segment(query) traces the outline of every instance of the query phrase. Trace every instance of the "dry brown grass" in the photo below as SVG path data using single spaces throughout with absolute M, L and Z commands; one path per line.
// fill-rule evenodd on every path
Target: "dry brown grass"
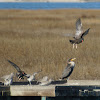
M 61 10 L 0 10 L 0 76 L 11 73 L 12 72 L 16 72 L 16 70 L 5 60 L 8 59 L 20 66 L 20 68 L 26 72 L 31 74 L 41 69 L 43 70 L 37 77 L 37 78 L 41 78 L 43 76 L 47 75 L 53 79 L 57 79 L 61 76 L 62 72 L 66 65 L 68 59 L 72 57 L 76 57 L 78 59 L 74 62 L 76 62 L 76 66 L 75 69 L 70 77 L 70 79 L 100 79 L 100 44 L 99 46 L 100 40 L 100 10 L 77 10 L 79 9 L 72 10 L 67 10 L 65 9 Z M 72 37 L 66 37 L 64 36 L 68 33 L 75 33 L 75 22 L 79 17 L 82 19 L 83 27 L 84 31 L 88 28 L 92 28 L 91 29 L 89 33 L 85 38 L 85 41 L 81 44 L 78 45 L 78 50 L 72 49 L 72 44 L 69 43 L 69 39 L 72 39 Z

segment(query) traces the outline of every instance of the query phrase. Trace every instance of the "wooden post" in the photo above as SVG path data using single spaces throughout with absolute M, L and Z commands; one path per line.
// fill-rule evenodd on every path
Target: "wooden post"
M 46 98 L 47 97 L 43 96 L 42 95 L 41 100 L 46 100 Z
M 0 86 L 0 96 L 10 96 L 10 86 Z

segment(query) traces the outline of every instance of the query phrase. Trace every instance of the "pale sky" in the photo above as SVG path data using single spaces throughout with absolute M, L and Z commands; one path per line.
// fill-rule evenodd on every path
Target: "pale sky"
M 0 0 L 0 2 L 5 2 L 14 1 L 16 0 Z
M 0 0 L 0 2 L 3 2 L 5 0 Z

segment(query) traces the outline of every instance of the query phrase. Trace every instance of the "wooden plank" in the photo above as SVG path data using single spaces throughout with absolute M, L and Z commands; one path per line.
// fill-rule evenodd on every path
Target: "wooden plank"
M 30 85 L 32 86 L 26 85 L 21 86 L 23 85 L 21 85 L 17 86 L 19 85 L 12 86 L 14 85 L 10 86 L 11 96 L 50 96 L 54 97 L 55 95 L 55 86 L 50 85 L 52 86 L 42 86 L 32 85 L 34 86 Z
M 10 88 L 11 96 L 45 96 L 54 97 L 56 94 L 56 96 L 59 95 L 55 93 L 57 89 L 54 88 L 57 86 L 61 87 L 59 89 L 62 93 L 61 97 L 62 95 L 63 97 L 63 94 L 67 92 L 68 93 L 67 91 L 69 91 L 69 96 L 71 92 L 72 93 L 75 95 L 73 96 L 77 96 L 81 95 L 79 96 L 86 95 L 92 95 L 94 96 L 95 94 L 99 96 L 100 92 L 100 80 L 68 80 L 67 84 L 65 80 L 63 81 L 53 81 L 51 85 L 47 86 L 41 86 L 37 84 L 32 84 L 31 86 L 27 85 L 28 83 L 29 82 L 24 83 L 24 82 L 20 84 L 20 82 L 19 82 L 16 84 L 11 85 Z M 93 91 L 95 92 L 90 92 Z M 94 89 L 93 87 L 94 85 Z M 76 86 L 76 90 L 75 88 Z M 84 93 L 85 91 L 85 95 Z M 63 91 L 64 90 L 66 91 Z M 73 92 L 72 91 L 73 89 Z
M 62 84 L 64 85 L 71 86 L 69 85 L 78 86 L 85 86 L 89 85 L 87 86 L 96 85 L 100 85 L 100 80 L 68 80 L 66 84 Z

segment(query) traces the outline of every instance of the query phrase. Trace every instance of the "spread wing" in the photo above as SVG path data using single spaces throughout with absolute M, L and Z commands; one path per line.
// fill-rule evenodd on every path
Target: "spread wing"
M 76 22 L 76 30 L 75 37 L 76 39 L 80 38 L 80 37 L 82 33 L 82 25 L 80 17 Z
M 19 72 L 23 71 L 14 63 L 9 60 L 6 60 L 13 66 L 14 66 L 15 69 Z
M 82 37 L 88 34 L 88 33 L 90 29 L 91 28 L 88 29 L 83 33 L 81 37 Z

